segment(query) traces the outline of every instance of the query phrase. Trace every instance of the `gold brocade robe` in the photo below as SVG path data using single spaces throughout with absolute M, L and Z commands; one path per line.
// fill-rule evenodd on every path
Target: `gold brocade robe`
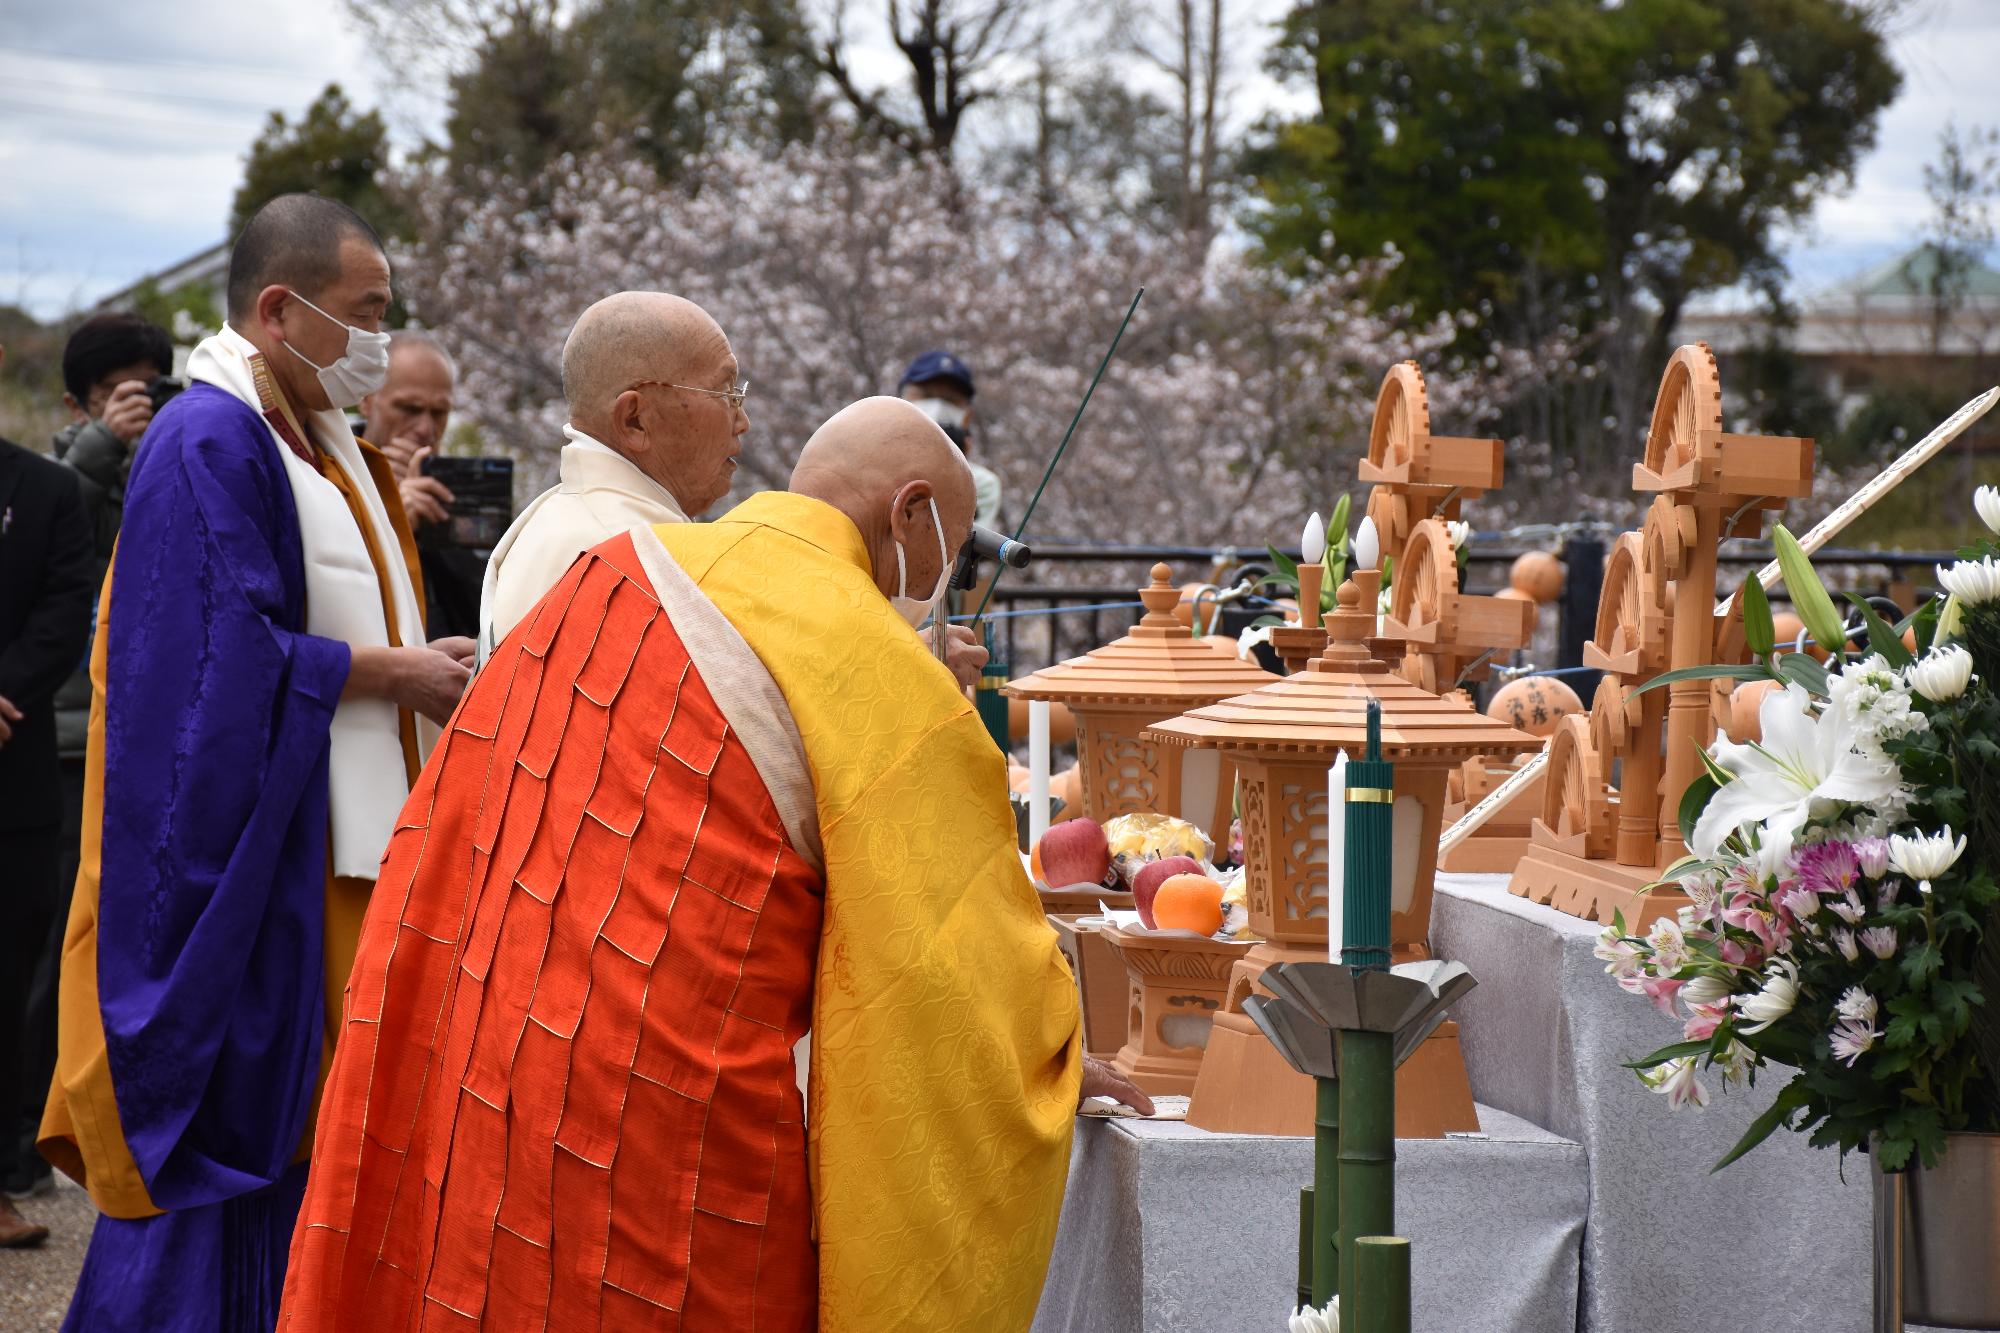
M 1026 1328 L 1034 1316 L 1057 1226 L 1082 1072 L 1076 988 L 1020 861 L 1001 754 L 946 671 L 876 589 L 860 534 L 843 514 L 813 499 L 776 493 L 755 496 L 713 524 L 659 526 L 654 534 L 761 658 L 787 700 L 808 754 L 825 857 L 826 899 L 814 1004 L 809 1133 L 820 1274 L 821 1328 L 828 1333 L 915 1333 L 919 1330 Z

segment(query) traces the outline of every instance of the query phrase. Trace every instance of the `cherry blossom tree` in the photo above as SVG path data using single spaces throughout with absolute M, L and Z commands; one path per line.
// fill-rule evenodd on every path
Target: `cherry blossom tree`
M 1036 534 L 1094 540 L 1257 544 L 1292 531 L 1301 515 L 1351 488 L 1377 386 L 1388 365 L 1412 357 L 1427 367 L 1439 429 L 1464 434 L 1487 420 L 1521 367 L 1500 356 L 1470 370 L 1437 364 L 1458 323 L 1374 312 L 1367 297 L 1396 256 L 1284 276 L 1250 263 L 1229 236 L 1207 243 L 1115 216 L 1057 223 L 1025 197 L 948 174 L 950 167 L 832 136 L 767 155 L 715 154 L 665 185 L 634 158 L 615 152 L 560 161 L 541 179 L 483 178 L 460 190 L 442 176 L 411 182 L 423 215 L 422 240 L 399 264 L 399 283 L 419 320 L 444 331 L 460 355 L 467 403 L 491 433 L 520 459 L 532 485 L 548 484 L 561 438 L 560 346 L 576 314 L 600 296 L 630 287 L 673 291 L 703 304 L 728 332 L 753 391 L 739 489 L 783 486 L 799 446 L 826 415 L 862 395 L 893 391 L 902 366 L 927 347 L 950 347 L 973 364 L 979 381 L 976 456 L 1001 475 L 1017 520 L 1137 286 L 1147 295 L 1032 525 Z

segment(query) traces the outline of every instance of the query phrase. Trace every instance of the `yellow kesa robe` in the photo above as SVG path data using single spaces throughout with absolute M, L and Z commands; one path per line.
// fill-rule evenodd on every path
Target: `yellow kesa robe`
M 1021 865 L 1001 755 L 951 678 L 875 587 L 859 531 L 838 510 L 802 496 L 760 494 L 712 524 L 659 526 L 655 534 L 765 663 L 793 711 L 812 772 L 826 864 L 825 914 L 816 982 L 809 1124 L 824 1333 L 914 1333 L 918 1330 L 1023 1329 L 1033 1319 L 1056 1229 L 1082 1072 L 1076 988 Z
M 159 1215 L 120 1127 L 103 1027 L 97 984 L 97 930 L 103 823 L 105 696 L 111 603 L 116 551 L 101 588 L 88 671 L 93 690 L 88 729 L 79 870 L 66 923 L 60 977 L 57 1066 L 37 1135 L 42 1156 L 86 1187 L 98 1209 L 111 1217 L 132 1219 Z M 325 1038 L 315 1096 L 298 1160 L 309 1154 L 318 1105 L 341 1023 L 342 999 L 373 882 L 328 873 L 323 948 Z M 352 482 L 332 459 L 325 460 L 326 475 L 346 501 L 377 571 L 391 641 L 423 643 L 421 625 L 406 639 L 398 623 L 383 555 L 373 538 Z M 424 602 L 416 548 L 387 459 L 364 442 L 360 451 L 399 537 L 400 551 L 421 607 Z M 399 714 L 407 774 L 412 781 L 421 767 L 413 716 L 403 709 Z M 289 410 L 285 413 L 295 432 L 303 436 Z

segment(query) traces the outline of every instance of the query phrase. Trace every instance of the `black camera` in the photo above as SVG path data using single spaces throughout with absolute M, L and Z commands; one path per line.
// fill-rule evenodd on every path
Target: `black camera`
M 157 415 L 164 405 L 188 387 L 186 380 L 180 377 L 168 375 L 158 375 L 147 382 L 146 391 L 151 403 L 153 413 Z

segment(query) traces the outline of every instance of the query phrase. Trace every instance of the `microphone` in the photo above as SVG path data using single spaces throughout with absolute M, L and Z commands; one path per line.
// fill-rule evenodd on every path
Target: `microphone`
M 967 548 L 975 557 L 992 559 L 1007 567 L 1018 569 L 1026 566 L 1033 557 L 1032 549 L 1024 544 L 986 527 L 975 525 Z

